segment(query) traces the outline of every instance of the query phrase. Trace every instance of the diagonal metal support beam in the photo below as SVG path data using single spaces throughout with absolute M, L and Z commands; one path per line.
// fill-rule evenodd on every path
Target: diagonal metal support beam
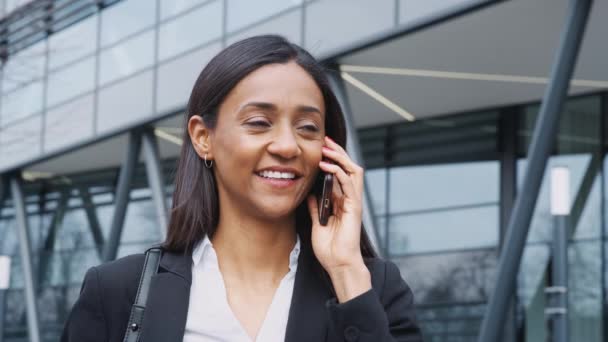
M 32 256 L 25 202 L 20 176 L 17 173 L 10 178 L 10 184 L 12 197 L 15 209 L 15 216 L 19 242 L 20 256 L 22 266 L 26 307 L 28 335 L 31 342 L 40 342 L 40 334 L 35 285 L 32 262 Z
M 127 150 L 121 168 L 115 195 L 115 209 L 108 239 L 104 246 L 103 261 L 113 261 L 116 257 L 122 233 L 127 207 L 129 200 L 130 189 L 135 169 L 136 164 L 138 160 L 141 143 L 141 132 L 137 131 L 130 132 Z
M 52 253 L 54 248 L 58 230 L 61 226 L 67 208 L 67 204 L 69 197 L 69 192 L 61 192 L 59 200 L 56 209 L 50 222 L 49 230 L 42 250 L 39 254 L 38 281 L 38 289 L 37 293 L 40 294 L 42 288 L 45 280 Z
M 102 232 L 100 224 L 95 210 L 95 206 L 93 202 L 90 194 L 88 190 L 85 186 L 78 187 L 78 191 L 83 203 L 83 207 L 85 211 L 93 239 L 100 259 L 102 259 L 103 255 L 104 238 Z
M 143 133 L 142 140 L 142 145 L 148 181 L 152 194 L 159 226 L 161 241 L 165 241 L 168 225 L 168 211 L 164 187 L 164 180 L 160 160 L 160 156 L 156 137 L 152 129 L 148 129 Z
M 510 299 L 514 292 L 516 280 L 529 228 L 530 223 L 549 155 L 554 145 L 558 127 L 559 116 L 568 88 L 575 65 L 587 22 L 592 0 L 572 0 L 565 30 L 562 34 L 559 49 L 551 73 L 551 81 L 545 92 L 531 143 L 529 161 L 524 180 L 521 193 L 517 196 L 512 214 L 509 221 L 506 237 L 498 265 L 496 285 L 483 320 L 478 341 L 483 342 L 500 340 Z
M 364 166 L 363 158 L 359 143 L 360 143 L 354 121 L 353 116 L 345 86 L 343 80 L 338 73 L 333 73 L 329 72 L 327 75 L 331 87 L 339 102 L 344 114 L 345 121 L 348 139 L 346 148 L 353 160 L 359 165 Z M 369 188 L 364 181 L 363 202 L 363 213 L 362 218 L 363 224 L 373 245 L 380 255 L 384 257 L 386 246 L 382 246 L 379 242 L 379 234 L 375 222 L 375 218 Z

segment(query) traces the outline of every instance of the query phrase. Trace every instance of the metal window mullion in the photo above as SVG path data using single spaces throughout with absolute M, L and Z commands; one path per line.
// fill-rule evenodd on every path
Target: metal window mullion
M 561 36 L 560 43 L 551 72 L 551 81 L 545 92 L 531 143 L 529 162 L 526 172 L 521 193 L 517 196 L 506 234 L 506 239 L 502 250 L 507 252 L 500 254 L 495 288 L 493 292 L 485 315 L 483 319 L 478 340 L 482 342 L 499 340 L 502 335 L 509 300 L 514 292 L 517 275 L 532 216 L 544 174 L 546 165 L 557 134 L 559 116 L 568 88 L 576 62 L 591 6 L 592 0 L 572 0 L 566 26 Z
M 27 321 L 27 326 L 29 341 L 34 342 L 40 342 L 40 334 L 35 283 L 33 272 L 32 257 L 30 242 L 29 231 L 25 204 L 21 181 L 19 174 L 14 174 L 10 179 L 10 184 L 13 202 L 15 209 L 16 227 L 18 231 L 18 236 L 21 262 L 23 275 Z

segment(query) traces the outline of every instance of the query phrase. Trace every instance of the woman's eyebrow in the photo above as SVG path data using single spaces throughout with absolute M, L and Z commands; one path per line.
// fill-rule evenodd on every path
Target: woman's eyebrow
M 273 111 L 277 111 L 277 106 L 272 103 L 264 102 L 248 102 L 240 107 L 241 108 L 237 112 L 241 112 L 248 107 L 252 107 L 264 110 Z M 297 112 L 314 113 L 318 113 L 320 116 L 322 113 L 317 107 L 306 105 L 299 105 L 296 109 Z
M 274 104 L 265 102 L 248 102 L 240 107 L 238 111 L 239 112 L 241 112 L 248 107 L 252 107 L 260 109 L 272 111 L 276 111 L 278 109 L 277 108 Z
M 317 108 L 313 106 L 301 105 L 297 107 L 297 111 L 300 112 L 313 113 L 317 113 L 322 116 L 322 112 Z

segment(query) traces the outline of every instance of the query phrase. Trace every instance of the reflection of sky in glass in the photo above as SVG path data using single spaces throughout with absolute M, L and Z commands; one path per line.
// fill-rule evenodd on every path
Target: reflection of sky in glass
M 495 246 L 498 240 L 499 214 L 499 164 L 497 161 L 465 163 L 390 168 L 389 208 L 391 213 L 389 222 L 390 242 L 389 250 L 391 254 L 404 254 Z M 381 209 L 384 204 L 384 169 L 367 171 L 367 180 L 375 207 Z
M 439 208 L 451 206 L 471 205 L 496 202 L 499 200 L 499 173 L 498 162 L 461 163 L 427 166 L 421 166 L 394 168 L 390 170 L 390 199 L 389 204 L 391 213 Z
M 101 42 L 102 46 L 105 46 L 153 25 L 155 21 L 156 7 L 156 1 L 142 0 L 130 0 L 126 1 L 122 1 L 102 11 L 102 17 Z

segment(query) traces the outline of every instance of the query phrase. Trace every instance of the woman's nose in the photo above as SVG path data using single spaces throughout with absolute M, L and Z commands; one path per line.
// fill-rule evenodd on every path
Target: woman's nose
M 298 156 L 301 152 L 300 146 L 298 144 L 297 138 L 294 133 L 292 129 L 281 129 L 273 138 L 272 142 L 268 146 L 268 151 L 272 154 L 274 154 L 286 159 L 290 159 Z

